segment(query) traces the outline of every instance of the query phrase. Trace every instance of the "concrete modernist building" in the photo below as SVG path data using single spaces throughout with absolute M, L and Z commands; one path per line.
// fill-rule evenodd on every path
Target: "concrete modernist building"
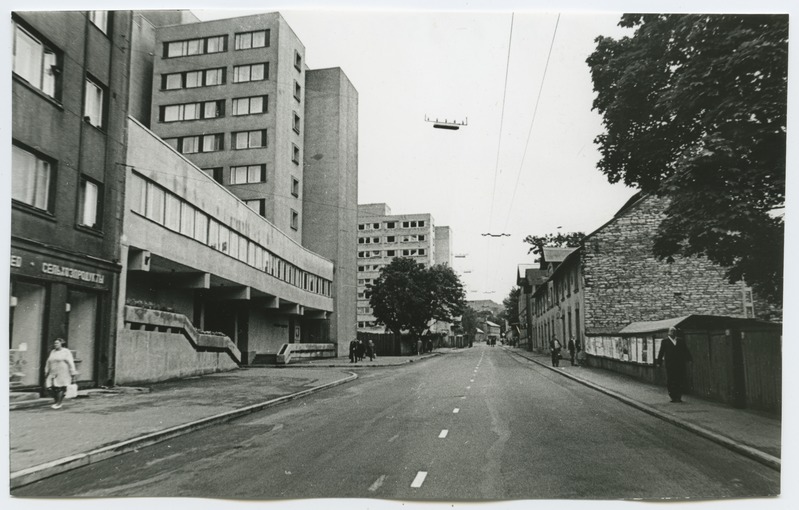
M 302 242 L 304 123 L 306 65 L 304 46 L 278 12 L 222 20 L 157 27 L 152 91 L 151 129 L 180 153 L 228 188 L 238 197 L 297 242 Z
M 340 305 L 327 313 L 329 331 L 316 331 L 308 336 L 293 324 L 284 341 L 331 342 L 342 345 L 341 354 L 355 334 L 355 234 L 357 195 L 357 91 L 339 68 L 312 71 L 306 68 L 304 46 L 278 12 L 260 15 L 156 28 L 151 129 L 160 137 L 295 243 L 297 255 L 285 254 L 290 265 L 308 249 L 332 261 L 336 278 L 329 295 Z M 273 346 L 256 354 L 274 355 Z M 306 84 L 312 85 L 312 91 L 306 95 Z
M 718 315 L 736 317 L 755 317 L 755 310 L 751 290 L 742 282 L 730 284 L 724 274 L 724 269 L 701 257 L 675 257 L 673 264 L 657 260 L 652 253 L 653 238 L 667 204 L 667 199 L 639 194 L 629 200 L 610 221 L 585 237 L 579 248 L 545 248 L 540 261 L 540 269 L 546 271 L 547 280 L 533 289 L 530 335 L 534 349 L 545 350 L 551 337 L 556 336 L 565 344 L 573 335 L 590 354 L 597 339 L 614 334 L 632 322 L 659 320 L 694 314 Z
M 41 388 L 44 384 L 44 362 L 55 337 L 65 338 L 78 363 L 78 383 L 87 387 L 113 380 L 116 294 L 120 269 L 119 248 L 125 153 L 124 140 L 127 121 L 130 49 L 124 42 L 131 37 L 131 14 L 127 12 L 13 12 L 12 103 L 10 318 L 10 382 L 12 389 Z
M 333 309 L 332 289 L 333 263 L 303 247 L 246 205 L 228 190 L 183 157 L 165 142 L 131 118 L 129 122 L 128 163 L 122 253 L 126 264 L 120 291 L 129 305 L 120 309 L 117 371 L 119 381 L 143 380 L 141 373 L 147 371 L 151 380 L 166 372 L 173 377 L 223 369 L 231 362 L 248 364 L 258 357 L 274 358 L 283 344 L 298 342 L 323 343 L 328 341 L 327 316 Z M 201 348 L 166 351 L 155 346 L 166 342 L 156 334 L 143 337 L 135 332 L 137 325 L 161 325 L 133 316 L 150 302 L 169 308 L 179 317 L 177 322 L 191 324 L 183 334 L 196 344 L 191 330 L 221 332 L 233 342 L 232 346 L 221 344 L 212 349 Z M 227 352 L 227 358 L 194 364 L 195 352 Z M 158 369 L 165 356 L 174 360 L 171 367 Z M 180 329 L 171 316 L 170 330 Z
M 449 227 L 435 227 L 431 214 L 414 214 L 394 215 L 387 204 L 383 203 L 358 204 L 357 264 L 358 268 L 357 290 L 358 306 L 358 331 L 381 332 L 385 329 L 376 324 L 365 292 L 367 285 L 373 283 L 378 276 L 380 269 L 397 257 L 409 257 L 424 265 L 445 264 L 451 265 L 451 233 Z M 441 233 L 444 238 L 440 243 L 436 238 L 436 233 Z M 440 257 L 437 251 L 439 245 L 443 248 Z M 442 330 L 450 330 L 448 323 Z
M 81 386 L 159 379 L 201 373 L 252 361 L 257 355 L 271 358 L 284 342 L 348 342 L 355 329 L 355 243 L 357 192 L 357 92 L 339 69 L 310 72 L 304 64 L 304 48 L 278 13 L 201 23 L 188 11 L 94 11 L 13 13 L 13 75 L 11 313 L 11 387 L 40 389 L 48 347 L 56 337 L 65 338 L 77 357 Z M 318 77 L 306 103 L 306 75 Z M 319 237 L 322 232 L 352 233 L 344 236 Z M 314 154 L 305 158 L 306 135 Z M 307 163 L 313 177 L 303 175 Z
M 335 275 L 332 292 L 335 310 L 330 317 L 330 337 L 337 340 L 338 355 L 348 356 L 349 341 L 356 337 L 357 264 L 356 255 L 357 231 L 358 131 L 358 93 L 340 68 L 306 71 L 304 176 L 303 189 L 303 246 L 333 261 Z

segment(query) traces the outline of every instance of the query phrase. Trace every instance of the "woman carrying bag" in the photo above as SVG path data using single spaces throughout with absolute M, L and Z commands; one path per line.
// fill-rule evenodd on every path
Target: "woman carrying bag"
M 57 338 L 46 362 L 45 374 L 46 378 L 46 384 L 53 394 L 54 399 L 54 403 L 51 407 L 54 409 L 60 409 L 68 386 L 74 385 L 77 373 L 72 354 L 66 347 L 66 343 L 62 338 Z

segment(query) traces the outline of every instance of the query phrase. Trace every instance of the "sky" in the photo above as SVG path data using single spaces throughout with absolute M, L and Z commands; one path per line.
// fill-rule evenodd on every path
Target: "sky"
M 602 130 L 601 117 L 590 109 L 594 93 L 586 59 L 594 48 L 597 35 L 620 36 L 627 32 L 617 27 L 619 13 L 475 12 L 294 10 L 290 8 L 279 10 L 306 47 L 305 62 L 312 69 L 341 66 L 359 93 L 359 203 L 386 202 L 394 214 L 431 213 L 436 225 L 450 225 L 453 235 L 454 267 L 466 285 L 468 299 L 491 299 L 500 303 L 515 284 L 517 265 L 535 260 L 523 238 L 529 234 L 581 231 L 588 233 L 606 222 L 635 191 L 622 185 L 610 185 L 596 167 L 598 156 L 593 140 Z M 259 11 L 192 10 L 203 20 L 251 14 Z M 467 123 L 457 131 L 435 129 L 426 119 L 438 118 Z M 490 237 L 486 233 L 511 236 Z

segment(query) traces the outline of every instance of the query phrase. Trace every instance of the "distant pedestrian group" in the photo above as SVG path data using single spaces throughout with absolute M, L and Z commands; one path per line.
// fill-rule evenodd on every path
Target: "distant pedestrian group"
M 373 361 L 376 357 L 375 347 L 373 342 L 370 338 L 365 344 L 362 339 L 355 339 L 350 342 L 349 351 L 349 358 L 351 363 L 356 363 L 363 360 L 365 356 L 369 357 L 370 361 Z

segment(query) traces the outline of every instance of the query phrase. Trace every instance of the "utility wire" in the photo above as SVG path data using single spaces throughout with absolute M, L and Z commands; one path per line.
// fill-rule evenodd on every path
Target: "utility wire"
M 495 202 L 495 196 L 499 167 L 499 163 L 501 152 L 501 146 L 504 123 L 505 108 L 507 91 L 510 57 L 511 53 L 512 37 L 515 14 L 513 11 L 511 18 L 509 33 L 508 46 L 506 61 L 506 65 L 504 85 L 501 112 L 500 126 L 498 134 L 498 138 L 497 153 L 495 165 L 495 171 L 493 180 L 489 220 L 488 219 L 487 231 L 490 232 L 493 219 L 494 206 Z M 487 242 L 487 258 L 491 260 L 491 244 Z
M 532 130 L 534 125 L 542 93 L 555 40 L 559 24 L 561 14 L 558 13 L 550 44 L 549 50 L 537 97 L 524 151 L 517 174 L 508 212 L 503 230 L 506 230 L 510 219 L 523 166 L 531 139 Z
M 491 225 L 493 217 L 493 213 L 495 200 L 495 195 L 499 163 L 501 152 L 502 132 L 503 132 L 505 108 L 507 89 L 509 70 L 509 65 L 511 50 L 513 27 L 515 13 L 512 13 L 507 54 L 504 86 L 502 102 L 500 126 L 498 137 L 498 144 L 493 183 L 490 213 L 489 218 L 489 222 L 487 227 L 488 231 L 491 231 Z

